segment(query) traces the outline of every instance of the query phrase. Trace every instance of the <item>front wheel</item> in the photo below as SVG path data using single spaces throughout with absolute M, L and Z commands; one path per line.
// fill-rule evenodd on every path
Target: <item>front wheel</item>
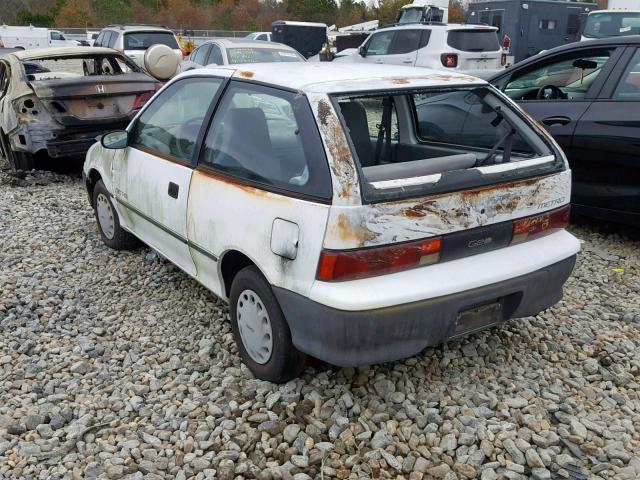
M 296 349 L 292 342 L 290 330 L 270 285 L 255 266 L 249 266 L 240 271 L 233 280 L 230 297 L 230 310 L 232 331 L 243 361 L 257 378 L 275 383 L 283 383 L 299 375 L 305 367 L 306 355 Z
M 93 195 L 93 205 L 100 235 L 104 243 L 111 248 L 117 250 L 131 250 L 138 245 L 138 239 L 120 227 L 119 219 L 108 192 L 102 181 L 99 179 L 94 188 Z

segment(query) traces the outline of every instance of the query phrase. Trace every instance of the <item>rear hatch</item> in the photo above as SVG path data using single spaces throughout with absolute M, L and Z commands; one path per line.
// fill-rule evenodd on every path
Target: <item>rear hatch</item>
M 49 80 L 31 81 L 30 84 L 37 96 L 50 114 L 59 122 L 64 125 L 83 125 L 89 122 L 104 121 L 116 121 L 128 119 L 153 96 L 156 89 L 156 81 L 143 73 L 131 73 L 118 76 L 104 76 L 69 78 L 64 78 Z
M 333 96 L 333 104 L 341 119 L 356 164 L 362 200 L 362 206 L 334 204 L 331 209 L 320 266 L 327 270 L 318 272 L 318 279 L 326 281 L 345 280 L 453 260 L 510 246 L 562 229 L 568 221 L 568 204 L 570 196 L 570 175 L 563 156 L 549 136 L 530 122 L 521 111 L 506 101 L 500 93 L 487 86 L 450 87 L 445 88 Z
M 483 72 L 490 74 L 501 68 L 501 56 L 502 52 L 500 46 L 496 28 L 460 28 L 448 29 L 447 34 L 447 45 L 451 49 L 451 53 L 457 54 L 458 60 L 457 65 L 459 70 L 472 73 L 478 72 L 478 76 L 484 77 Z

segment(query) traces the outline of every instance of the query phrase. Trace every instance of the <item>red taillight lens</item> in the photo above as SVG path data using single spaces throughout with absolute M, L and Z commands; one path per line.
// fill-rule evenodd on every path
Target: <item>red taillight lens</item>
M 351 280 L 370 276 L 386 274 L 420 266 L 436 263 L 440 259 L 441 237 L 381 247 L 375 247 L 358 250 L 343 251 L 329 250 L 322 251 L 318 266 L 316 279 L 323 281 L 338 281 Z
M 148 100 L 150 100 L 154 93 L 155 92 L 147 92 L 137 96 L 135 100 L 133 105 L 132 110 L 136 110 L 140 108 L 145 105 Z
M 513 231 L 511 244 L 519 243 L 544 236 L 567 227 L 570 219 L 570 204 L 561 208 L 547 212 L 543 214 L 517 220 L 513 224 Z
M 442 54 L 441 57 L 441 61 L 443 66 L 449 68 L 453 68 L 457 67 L 458 63 L 458 55 L 456 54 Z
M 508 51 L 510 47 L 511 40 L 509 36 L 507 35 L 505 35 L 503 39 L 503 49 L 507 50 Z

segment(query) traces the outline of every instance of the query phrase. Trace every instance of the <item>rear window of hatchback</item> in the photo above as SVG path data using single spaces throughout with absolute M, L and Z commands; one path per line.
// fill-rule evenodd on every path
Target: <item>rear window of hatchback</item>
M 457 50 L 469 52 L 473 52 L 496 51 L 500 49 L 498 37 L 495 30 L 467 29 L 469 30 L 454 30 L 448 32 L 447 43 L 449 46 Z
M 171 32 L 137 32 L 133 33 L 125 33 L 124 38 L 124 50 L 146 50 L 151 46 L 157 44 L 165 45 L 173 49 L 180 49 L 174 36 Z

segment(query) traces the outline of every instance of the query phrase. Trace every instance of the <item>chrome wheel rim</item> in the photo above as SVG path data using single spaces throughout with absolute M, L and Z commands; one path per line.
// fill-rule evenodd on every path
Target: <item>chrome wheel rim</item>
M 96 202 L 96 208 L 99 224 L 102 231 L 106 238 L 110 240 L 113 239 L 115 232 L 115 222 L 113 210 L 108 199 L 104 194 L 101 193 L 97 195 Z
M 238 327 L 243 346 L 252 360 L 261 365 L 267 363 L 271 357 L 273 346 L 273 337 L 271 324 L 269 316 L 263 302 L 256 292 L 247 288 L 240 295 L 237 302 L 236 314 Z

